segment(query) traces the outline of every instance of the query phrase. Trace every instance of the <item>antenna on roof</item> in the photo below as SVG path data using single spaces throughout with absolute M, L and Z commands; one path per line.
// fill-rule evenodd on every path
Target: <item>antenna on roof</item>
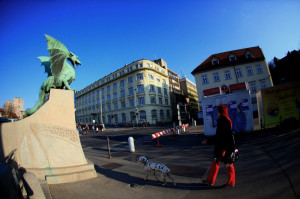
M 186 78 L 186 77 L 183 72 L 183 70 L 181 70 L 181 78 Z

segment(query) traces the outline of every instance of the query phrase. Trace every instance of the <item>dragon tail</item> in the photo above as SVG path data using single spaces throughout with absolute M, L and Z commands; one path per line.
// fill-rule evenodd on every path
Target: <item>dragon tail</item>
M 39 101 L 37 103 L 33 108 L 26 111 L 26 114 L 29 116 L 36 112 L 44 103 L 45 102 L 46 92 L 42 89 L 41 88 L 39 95 Z

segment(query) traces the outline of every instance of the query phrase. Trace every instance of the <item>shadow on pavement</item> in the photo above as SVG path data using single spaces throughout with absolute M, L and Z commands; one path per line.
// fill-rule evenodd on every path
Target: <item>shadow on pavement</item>
M 224 187 L 222 186 L 216 186 L 210 187 L 204 184 L 200 183 L 176 183 L 176 184 L 175 188 L 169 178 L 166 186 L 162 186 L 162 182 L 161 181 L 159 182 L 149 179 L 145 181 L 141 178 L 132 176 L 122 172 L 116 171 L 109 169 L 101 168 L 100 166 L 96 165 L 95 164 L 95 169 L 98 173 L 103 175 L 108 178 L 116 180 L 122 182 L 126 184 L 142 186 L 154 186 L 159 187 L 172 189 L 187 190 L 206 190 L 217 189 L 221 189 Z

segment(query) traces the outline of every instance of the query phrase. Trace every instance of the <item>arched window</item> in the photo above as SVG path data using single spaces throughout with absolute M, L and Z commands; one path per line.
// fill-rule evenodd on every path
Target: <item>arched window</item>
M 245 55 L 247 59 L 253 58 L 252 57 L 252 52 L 248 50 L 247 50 Z
M 164 120 L 164 114 L 163 110 L 160 110 L 160 120 Z
M 121 114 L 122 120 L 122 122 L 126 122 L 126 114 L 124 113 Z
M 152 110 L 151 112 L 152 118 L 152 120 L 157 120 L 157 111 L 156 110 Z
M 229 55 L 229 58 L 230 62 L 233 62 L 237 60 L 236 56 L 232 53 Z
M 217 57 L 213 57 L 211 60 L 212 65 L 218 65 L 219 63 L 219 59 Z
M 146 111 L 142 111 L 144 110 L 140 111 L 140 119 L 142 120 L 146 120 L 147 119 L 146 116 Z
M 167 119 L 171 119 L 170 116 L 170 110 L 167 110 Z

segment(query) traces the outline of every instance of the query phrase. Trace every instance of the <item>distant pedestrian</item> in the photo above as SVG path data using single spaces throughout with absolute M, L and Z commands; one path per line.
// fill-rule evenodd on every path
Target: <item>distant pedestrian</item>
M 95 125 L 93 123 L 92 127 L 92 131 L 95 132 Z
M 219 170 L 220 162 L 224 162 L 227 171 L 228 177 L 228 182 L 223 186 L 228 187 L 235 187 L 235 170 L 233 164 L 230 157 L 235 148 L 234 138 L 232 134 L 232 123 L 229 117 L 228 112 L 226 105 L 219 105 L 217 115 L 218 113 L 217 127 L 216 131 L 216 135 L 209 139 L 202 142 L 204 144 L 214 144 L 214 159 L 211 167 L 210 172 L 207 178 L 203 183 L 212 186 L 215 182 Z
M 83 134 L 88 134 L 89 132 L 89 127 L 86 123 L 86 126 L 84 128 L 85 133 Z
M 143 122 L 143 126 L 144 128 L 147 127 L 147 123 L 145 119 Z
M 117 125 L 115 121 L 113 125 L 114 125 L 114 131 L 117 131 Z
M 100 125 L 100 131 L 102 132 L 104 127 L 102 123 Z
M 96 133 L 100 132 L 99 131 L 99 126 L 101 125 L 97 124 L 96 127 Z

